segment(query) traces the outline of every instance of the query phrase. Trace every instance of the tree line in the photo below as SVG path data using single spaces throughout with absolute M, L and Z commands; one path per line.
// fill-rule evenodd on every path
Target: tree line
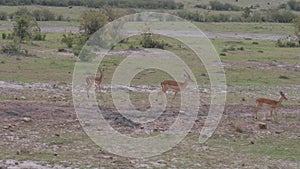
M 294 21 L 297 17 L 300 17 L 298 15 L 288 10 L 279 10 L 275 9 L 263 10 L 259 10 L 253 11 L 249 9 L 251 8 L 244 8 L 243 12 L 240 14 L 226 13 L 228 14 L 220 13 L 213 13 L 209 11 L 204 12 L 202 11 L 196 11 L 182 10 L 175 13 L 173 14 L 175 14 L 182 18 L 193 21 L 198 22 L 269 22 L 286 23 L 290 23 Z
M 12 6 L 21 5 L 34 5 L 55 6 L 61 6 L 65 7 L 70 6 L 83 6 L 96 8 L 101 7 L 106 5 L 107 6 L 121 8 L 134 8 L 155 9 L 183 9 L 184 5 L 185 4 L 178 2 L 173 1 L 175 0 L 162 0 L 158 1 L 140 0 L 0 0 L 0 5 L 8 5 Z

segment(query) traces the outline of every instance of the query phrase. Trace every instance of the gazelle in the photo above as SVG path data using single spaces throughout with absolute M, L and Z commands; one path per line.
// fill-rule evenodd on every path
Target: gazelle
M 175 93 L 173 99 L 171 100 L 174 100 L 178 92 L 179 92 L 185 89 L 187 86 L 189 82 L 194 82 L 194 80 L 192 80 L 190 76 L 187 72 L 188 71 L 184 70 L 186 73 L 185 75 L 184 73 L 185 81 L 183 82 L 179 82 L 172 80 L 166 80 L 162 82 L 161 83 L 162 90 L 157 94 L 160 95 L 163 93 L 167 93 L 165 92 L 170 89 L 173 90 L 174 90 Z
M 89 76 L 86 78 L 86 82 L 87 86 L 86 87 L 87 95 L 89 98 L 89 91 L 93 84 L 95 84 L 96 91 L 97 89 L 100 90 L 101 90 L 101 85 L 104 74 L 102 69 L 100 69 L 100 72 L 99 77 L 95 76 Z
M 284 94 L 283 92 L 280 92 L 281 97 L 280 98 L 278 101 L 265 98 L 260 98 L 256 99 L 256 102 L 257 104 L 253 112 L 253 116 L 256 120 L 257 118 L 257 112 L 263 105 L 264 104 L 268 105 L 268 107 L 269 105 L 271 109 L 270 111 L 270 115 L 272 118 L 273 114 L 273 110 L 276 118 L 277 118 L 277 114 L 275 110 L 281 103 L 284 100 L 288 100 Z

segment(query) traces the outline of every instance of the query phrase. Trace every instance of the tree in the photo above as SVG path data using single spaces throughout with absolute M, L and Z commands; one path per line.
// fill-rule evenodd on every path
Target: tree
M 245 7 L 247 8 L 244 8 L 244 10 L 242 14 L 242 15 L 244 18 L 248 18 L 251 14 L 251 11 L 249 7 Z
M 33 31 L 39 30 L 39 28 L 37 24 L 33 18 L 31 16 L 27 15 L 20 15 L 15 17 L 15 22 L 13 30 L 13 34 L 16 38 L 17 37 L 19 42 L 23 42 L 26 38 L 30 38 Z
M 300 46 L 300 17 L 298 17 L 298 18 L 294 20 L 294 24 L 296 31 L 295 29 L 295 34 L 298 38 L 298 42 Z
M 103 6 L 102 6 L 100 10 L 103 11 L 104 14 L 108 17 L 108 21 L 110 22 L 121 17 L 125 15 L 125 13 L 121 11 L 106 5 L 105 5 Z
M 82 31 L 89 36 L 96 32 L 96 31 L 102 27 L 108 22 L 108 18 L 102 11 L 98 10 L 89 10 L 89 11 L 84 13 L 81 15 L 80 26 L 80 30 Z

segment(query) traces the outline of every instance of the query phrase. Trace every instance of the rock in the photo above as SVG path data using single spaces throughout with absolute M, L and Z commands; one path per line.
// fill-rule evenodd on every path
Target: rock
M 259 122 L 258 125 L 259 129 L 267 129 L 267 124 L 262 122 Z
M 275 134 L 280 134 L 284 132 L 283 130 L 279 130 L 275 131 Z
M 244 132 L 243 131 L 243 127 L 241 123 L 242 122 L 237 121 L 237 123 L 236 121 L 234 125 L 235 131 L 236 131 L 240 133 Z
M 208 146 L 204 146 L 201 148 L 205 151 L 208 151 L 209 149 L 209 147 Z
M 32 121 L 32 119 L 28 117 L 24 117 L 23 119 L 22 117 L 22 121 L 27 122 L 27 123 Z

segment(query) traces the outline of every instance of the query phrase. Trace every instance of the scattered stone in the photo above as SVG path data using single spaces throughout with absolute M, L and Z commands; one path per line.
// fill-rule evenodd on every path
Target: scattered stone
M 12 124 L 8 124 L 2 128 L 7 129 L 9 129 L 13 127 L 13 125 Z
M 280 134 L 284 132 L 283 130 L 279 130 L 275 131 L 275 134 Z
M 234 126 L 236 131 L 240 133 L 244 132 L 243 131 L 242 126 L 240 122 L 236 122 Z
M 250 141 L 250 144 L 254 144 L 254 141 Z
M 28 117 L 24 117 L 23 119 L 22 117 L 22 121 L 27 122 L 27 123 L 32 121 L 32 119 Z
M 57 156 L 58 156 L 58 153 L 55 153 L 52 155 Z
M 259 129 L 267 129 L 267 124 L 262 122 L 259 122 L 258 125 Z
M 59 133 L 55 133 L 56 138 L 57 137 L 60 137 L 60 134 Z
M 204 146 L 201 148 L 205 151 L 208 151 L 209 149 L 209 147 L 208 146 Z

